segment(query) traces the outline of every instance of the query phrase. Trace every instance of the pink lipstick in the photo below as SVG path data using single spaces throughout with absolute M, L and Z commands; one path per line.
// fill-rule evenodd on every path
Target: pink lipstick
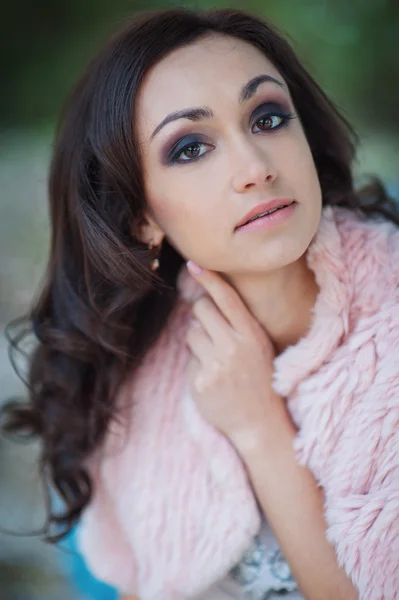
M 235 229 L 237 231 L 255 231 L 261 229 L 267 229 L 282 223 L 288 219 L 293 213 L 295 211 L 296 203 L 293 199 L 283 198 L 277 198 L 267 202 L 261 203 L 249 211 L 238 224 Z

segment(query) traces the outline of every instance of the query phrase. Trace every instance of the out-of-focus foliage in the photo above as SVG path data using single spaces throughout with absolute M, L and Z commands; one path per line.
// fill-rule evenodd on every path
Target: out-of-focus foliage
M 345 109 L 355 123 L 370 123 L 371 128 L 391 133 L 399 132 L 399 53 L 397 47 L 397 38 L 399 34 L 399 0 L 244 0 L 218 0 L 211 2 L 204 0 L 200 2 L 185 2 L 179 4 L 204 7 L 228 6 L 248 9 L 271 19 L 289 38 L 306 65 L 336 102 Z M 0 118 L 4 126 L 41 125 L 42 121 L 52 120 L 58 112 L 67 92 L 86 63 L 107 35 L 111 32 L 128 16 L 138 10 L 176 6 L 180 3 L 165 0 L 70 0 L 61 2 L 53 0 L 20 0 L 13 2 L 6 0 L 0 23 L 0 54 L 4 73 L 0 98 Z

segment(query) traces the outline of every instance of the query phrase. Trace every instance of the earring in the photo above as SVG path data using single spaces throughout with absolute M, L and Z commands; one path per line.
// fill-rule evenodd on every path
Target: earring
M 152 239 L 148 245 L 149 250 L 151 255 L 154 247 L 156 248 L 156 256 L 151 262 L 151 269 L 152 271 L 156 271 L 159 267 L 160 266 L 160 262 L 158 258 L 158 254 L 160 250 L 160 246 L 154 246 Z
M 154 271 L 158 270 L 158 269 L 160 265 L 159 258 L 158 260 L 157 258 L 153 260 L 151 266 L 151 270 Z

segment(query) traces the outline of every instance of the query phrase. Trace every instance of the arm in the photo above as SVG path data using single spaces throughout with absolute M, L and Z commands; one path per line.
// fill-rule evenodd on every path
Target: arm
M 284 399 L 273 393 L 272 384 L 274 349 L 266 332 L 248 311 L 238 294 L 216 273 L 204 270 L 194 275 L 209 293 L 210 298 L 201 298 L 194 303 L 193 311 L 197 321 L 192 322 L 187 335 L 187 342 L 192 354 L 188 372 L 194 399 L 204 418 L 228 438 L 241 456 L 246 467 L 256 495 L 290 565 L 295 578 L 308 600 L 355 600 L 358 596 L 348 576 L 338 564 L 337 554 L 327 538 L 323 507 L 323 495 L 310 471 L 297 463 L 293 447 L 296 431 L 288 413 Z
M 279 400 L 276 404 L 279 408 L 270 410 L 267 430 L 261 424 L 251 443 L 246 440 L 236 440 L 235 445 L 245 464 L 255 492 L 271 527 L 290 566 L 294 577 L 306 598 L 317 600 L 354 600 L 358 598 L 358 594 L 342 568 L 338 566 L 335 550 L 326 537 L 326 524 L 323 514 L 323 494 L 310 471 L 296 462 L 292 443 L 296 432 L 284 406 Z

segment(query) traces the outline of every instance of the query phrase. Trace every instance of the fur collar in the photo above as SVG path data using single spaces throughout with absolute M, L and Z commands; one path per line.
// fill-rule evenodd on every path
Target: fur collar
M 327 207 L 306 257 L 320 287 L 308 335 L 275 359 L 274 389 L 287 399 L 289 410 L 299 430 L 295 443 L 299 461 L 308 466 L 325 490 L 328 537 L 334 545 L 339 559 L 362 592 L 360 598 L 375 600 L 399 598 L 399 566 L 394 558 L 399 556 L 399 445 L 392 440 L 393 422 L 399 423 L 399 395 L 397 347 L 399 343 L 398 283 L 399 239 L 398 229 L 389 223 L 363 220 L 349 210 Z M 102 579 L 131 594 L 138 594 L 141 600 L 178 600 L 197 596 L 223 577 L 241 558 L 260 526 L 260 512 L 242 464 L 231 444 L 200 417 L 184 377 L 188 355 L 185 339 L 192 301 L 204 292 L 183 267 L 178 280 L 180 298 L 158 343 L 151 349 L 134 381 L 126 383 L 118 401 L 126 418 L 112 424 L 105 443 L 91 463 L 96 493 L 83 517 L 79 543 L 90 568 Z M 378 513 L 385 515 L 367 536 Z M 385 474 L 384 484 L 377 484 L 380 467 Z M 388 398 L 393 398 L 390 413 L 387 407 Z M 374 539 L 384 540 L 376 549 Z M 365 443 L 370 436 L 372 448 Z

